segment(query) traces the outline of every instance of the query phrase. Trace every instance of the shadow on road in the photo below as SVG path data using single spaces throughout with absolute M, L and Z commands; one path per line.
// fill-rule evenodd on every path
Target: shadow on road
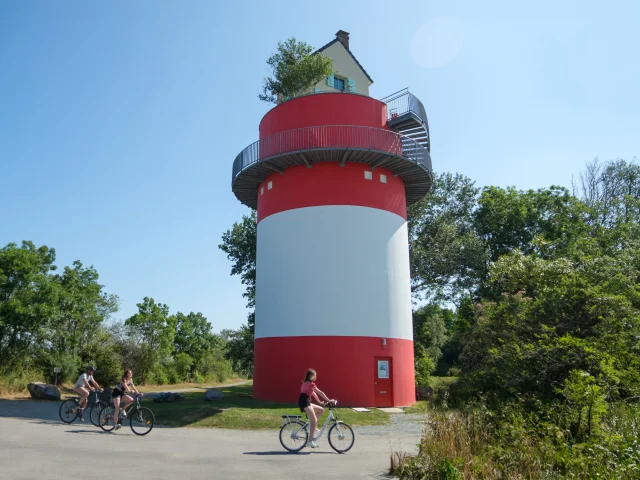
M 10 400 L 0 399 L 0 417 L 7 417 L 40 420 L 61 422 L 58 414 L 61 402 L 57 401 L 35 400 Z
M 317 451 L 302 451 L 295 453 L 284 451 L 265 451 L 263 452 L 244 452 L 243 455 L 267 456 L 295 455 L 300 455 L 321 454 L 331 454 L 335 452 Z
M 97 427 L 96 426 L 96 430 L 67 430 L 66 434 L 67 433 L 82 434 L 99 434 L 110 435 L 110 432 L 106 432 L 101 429 Z

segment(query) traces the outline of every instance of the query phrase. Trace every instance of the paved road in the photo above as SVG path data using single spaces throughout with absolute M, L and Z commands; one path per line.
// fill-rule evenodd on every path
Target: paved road
M 356 442 L 351 451 L 343 455 L 336 454 L 329 446 L 325 436 L 320 440 L 318 450 L 305 449 L 300 454 L 289 454 L 280 445 L 277 431 L 261 431 L 253 432 L 217 429 L 156 428 L 146 437 L 135 436 L 127 426 L 116 433 L 106 433 L 90 424 L 77 422 L 71 425 L 63 425 L 57 417 L 57 406 L 52 402 L 16 402 L 0 400 L 0 479 L 22 480 L 43 479 L 68 479 L 72 477 L 88 477 L 94 479 L 113 479 L 124 475 L 147 479 L 276 479 L 294 476 L 308 480 L 331 478 L 340 479 L 385 478 L 391 452 L 398 450 L 414 452 L 419 436 L 413 428 L 411 433 L 400 432 L 395 428 L 371 434 L 366 428 L 356 429 Z

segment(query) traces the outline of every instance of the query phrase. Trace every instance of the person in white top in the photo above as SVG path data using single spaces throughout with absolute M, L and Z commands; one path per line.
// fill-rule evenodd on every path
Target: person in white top
M 96 387 L 96 388 L 101 389 L 100 385 L 96 382 L 93 376 L 95 372 L 95 367 L 89 366 L 86 371 L 80 375 L 73 388 L 81 397 L 80 404 L 79 416 L 80 420 L 84 421 L 83 416 L 83 412 L 86 405 L 89 394 L 89 392 L 94 390 L 91 385 L 92 382 Z

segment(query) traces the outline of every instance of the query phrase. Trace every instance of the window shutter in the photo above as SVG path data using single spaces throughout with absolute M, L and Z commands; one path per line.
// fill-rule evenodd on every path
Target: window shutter
M 326 82 L 328 86 L 333 87 L 334 87 L 334 75 L 333 73 L 328 77 Z
M 349 87 L 348 91 L 351 92 L 355 92 L 356 90 L 355 83 L 355 79 L 349 78 L 348 79 L 348 87 Z

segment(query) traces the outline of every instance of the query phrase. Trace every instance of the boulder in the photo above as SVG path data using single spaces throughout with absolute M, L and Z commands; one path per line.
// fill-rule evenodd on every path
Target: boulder
M 416 398 L 419 400 L 429 400 L 433 398 L 433 394 L 434 392 L 432 388 L 428 386 L 424 387 L 420 387 L 416 388 Z
M 184 395 L 178 393 L 164 392 L 155 395 L 153 399 L 154 403 L 172 403 L 182 401 L 184 401 Z
M 210 389 L 205 392 L 205 396 L 204 397 L 205 401 L 212 401 L 221 400 L 223 397 L 223 392 L 222 390 L 214 389 Z
M 159 393 L 154 396 L 153 401 L 155 403 L 163 403 L 166 401 L 166 397 L 167 399 L 169 395 L 168 391 L 163 393 Z
M 61 399 L 61 395 L 59 389 L 54 385 L 37 382 L 27 384 L 28 390 L 32 398 L 39 399 L 51 400 L 55 400 L 59 401 Z

